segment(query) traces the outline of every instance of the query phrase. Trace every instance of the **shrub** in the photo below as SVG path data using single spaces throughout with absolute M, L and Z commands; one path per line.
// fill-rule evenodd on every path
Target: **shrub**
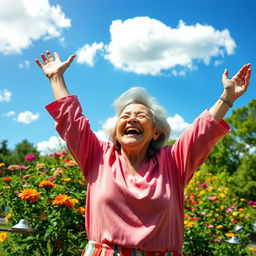
M 256 206 L 253 201 L 248 201 L 242 198 L 236 198 L 229 187 L 229 179 L 225 173 L 219 174 L 215 176 L 201 169 L 197 172 L 192 180 L 187 186 L 185 192 L 185 217 L 184 221 L 185 229 L 185 234 L 184 251 L 188 253 L 188 255 L 203 255 L 207 256 L 216 255 L 252 255 L 254 252 L 248 249 L 248 240 L 249 242 L 253 231 L 253 223 L 256 218 Z M 238 245 L 233 245 L 226 242 L 230 238 L 235 235 L 241 243 Z M 235 233 L 235 228 L 239 225 L 244 227 Z
M 4 247 L 8 254 L 13 256 L 28 255 L 60 255 L 80 255 L 86 243 L 86 239 L 84 223 L 86 187 L 86 184 L 76 163 L 64 152 L 53 154 L 46 158 L 44 158 L 45 162 L 28 161 L 30 165 L 12 165 L 8 167 L 0 163 L 0 191 L 1 195 L 0 202 L 0 207 L 5 208 L 7 205 L 7 213 L 6 220 L 10 226 L 15 225 L 20 219 L 24 218 L 28 220 L 30 225 L 36 232 L 29 234 L 8 233 L 8 239 L 2 239 Z

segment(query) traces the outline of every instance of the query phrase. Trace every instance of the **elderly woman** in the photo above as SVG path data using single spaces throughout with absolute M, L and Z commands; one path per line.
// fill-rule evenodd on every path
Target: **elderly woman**
M 56 52 L 53 57 L 48 50 L 45 55 L 41 54 L 42 62 L 35 60 L 50 80 L 52 87 L 55 101 L 46 107 L 56 122 L 56 129 L 64 140 L 80 167 L 87 181 L 88 185 L 86 208 L 86 228 L 89 241 L 82 255 L 120 255 L 131 256 L 136 254 L 153 256 L 162 255 L 186 255 L 182 252 L 183 230 L 183 200 L 184 188 L 192 177 L 194 172 L 205 160 L 214 144 L 231 129 L 222 119 L 234 101 L 244 93 L 248 87 L 251 70 L 249 64 L 243 66 L 233 78 L 228 79 L 228 70 L 224 71 L 222 79 L 224 89 L 222 95 L 210 109 L 203 112 L 172 146 L 165 146 L 170 133 L 164 109 L 157 104 L 154 98 L 148 95 L 144 88 L 133 88 L 124 93 L 115 102 L 116 112 L 116 124 L 109 132 L 111 142 L 100 141 L 91 130 L 88 120 L 82 113 L 81 106 L 76 96 L 70 96 L 64 81 L 63 74 L 76 56 L 72 55 L 63 63 Z

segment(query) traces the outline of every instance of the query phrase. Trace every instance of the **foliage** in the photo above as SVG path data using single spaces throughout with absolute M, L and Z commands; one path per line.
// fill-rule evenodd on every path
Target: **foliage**
M 226 172 L 233 176 L 232 188 L 237 195 L 249 199 L 255 199 L 255 193 L 256 179 L 255 172 L 256 140 L 256 100 L 252 100 L 248 105 L 241 108 L 238 108 L 233 111 L 230 117 L 226 118 L 227 123 L 231 126 L 231 132 L 225 136 L 216 144 L 208 158 L 203 165 L 205 169 L 214 174 L 224 172 Z
M 73 160 L 65 152 L 53 154 L 49 156 L 46 163 L 36 162 L 33 156 L 30 155 L 28 165 L 16 165 L 6 166 L 0 163 L 0 206 L 5 207 L 7 204 L 7 213 L 6 220 L 10 226 L 17 224 L 19 220 L 24 218 L 29 221 L 30 226 L 36 231 L 31 234 L 25 234 L 11 233 L 3 243 L 4 247 L 8 254 L 12 256 L 43 255 L 59 256 L 64 255 L 80 255 L 86 243 L 84 224 L 86 185 L 79 168 Z
M 25 158 L 28 154 L 32 154 L 37 158 L 39 157 L 39 153 L 35 146 L 28 141 L 26 140 L 24 140 L 17 144 L 13 150 L 8 149 L 8 141 L 6 140 L 4 140 L 0 142 L 0 162 L 2 162 L 6 164 L 6 165 L 17 164 L 25 164 L 26 162 Z
M 201 168 L 195 175 L 195 176 L 187 186 L 185 192 L 185 216 L 184 220 L 185 228 L 185 234 L 184 251 L 188 253 L 189 256 L 196 255 L 203 255 L 207 256 L 216 255 L 253 255 L 253 251 L 250 251 L 247 246 L 249 241 L 250 241 L 253 229 L 253 223 L 256 218 L 256 202 L 246 200 L 242 198 L 237 198 L 229 187 L 229 178 L 225 173 L 214 175 Z M 226 242 L 230 238 L 235 235 L 242 243 L 238 245 L 233 245 Z M 243 227 L 240 231 L 236 232 L 234 230 L 238 225 L 242 225 Z

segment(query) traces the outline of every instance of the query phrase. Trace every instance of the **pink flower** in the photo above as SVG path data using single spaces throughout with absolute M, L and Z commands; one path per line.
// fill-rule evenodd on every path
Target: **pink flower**
M 204 183 L 203 183 L 200 188 L 208 188 L 208 184 Z
M 212 201 L 217 201 L 219 199 L 215 196 L 211 196 L 207 198 Z
M 55 178 L 56 177 L 53 176 L 49 177 L 48 181 L 52 182 Z
M 36 159 L 35 155 L 33 154 L 29 154 L 25 157 L 25 161 L 32 161 Z
M 202 215 L 206 215 L 206 212 L 203 211 L 201 214 Z

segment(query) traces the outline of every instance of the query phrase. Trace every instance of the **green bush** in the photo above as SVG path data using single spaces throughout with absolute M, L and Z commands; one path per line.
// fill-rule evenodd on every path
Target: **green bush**
M 19 220 L 24 218 L 29 221 L 30 226 L 36 231 L 31 234 L 26 234 L 10 233 L 3 243 L 3 245 L 8 254 L 13 256 L 42 255 L 60 255 L 80 255 L 86 243 L 86 239 L 84 223 L 86 184 L 77 165 L 65 152 L 53 154 L 45 159 L 45 163 L 39 162 L 30 155 L 28 159 L 28 166 L 18 165 L 4 166 L 4 164 L 0 164 L 0 191 L 1 195 L 0 202 L 0 208 L 7 207 L 7 213 L 6 220 L 10 226 L 16 225 Z
M 185 228 L 185 235 L 184 250 L 189 255 L 193 256 L 206 255 L 204 256 L 219 255 L 253 255 L 256 251 L 252 248 L 247 247 L 253 231 L 253 224 L 256 219 L 256 202 L 246 200 L 242 198 L 236 198 L 229 187 L 229 179 L 225 173 L 213 175 L 201 169 L 197 172 L 192 180 L 185 189 L 185 218 L 184 222 Z M 225 242 L 229 239 L 234 236 L 241 242 L 238 246 Z M 243 226 L 243 228 L 235 232 L 237 226 Z

